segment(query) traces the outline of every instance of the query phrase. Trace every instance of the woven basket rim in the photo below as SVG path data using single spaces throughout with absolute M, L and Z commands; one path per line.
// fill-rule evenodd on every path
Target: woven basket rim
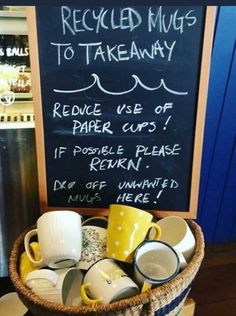
M 155 297 L 161 296 L 173 287 L 177 285 L 190 275 L 192 273 L 196 273 L 196 266 L 198 269 L 204 256 L 204 238 L 200 226 L 192 220 L 187 220 L 188 223 L 196 239 L 196 247 L 192 259 L 184 270 L 177 275 L 174 279 L 162 285 L 141 294 L 109 304 L 101 304 L 94 306 L 72 306 L 59 304 L 50 302 L 39 297 L 35 294 L 25 285 L 22 282 L 18 272 L 18 262 L 20 254 L 20 246 L 22 245 L 25 235 L 32 227 L 29 228 L 19 235 L 15 241 L 12 248 L 9 260 L 9 276 L 18 294 L 24 297 L 28 304 L 49 309 L 53 312 L 66 312 L 72 315 L 85 315 L 88 313 L 97 312 L 98 314 L 104 312 L 118 311 L 124 309 L 146 304 L 155 299 Z

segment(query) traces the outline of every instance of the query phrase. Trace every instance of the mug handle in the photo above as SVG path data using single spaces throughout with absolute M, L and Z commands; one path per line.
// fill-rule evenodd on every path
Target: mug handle
M 149 283 L 145 281 L 144 281 L 141 291 L 141 293 L 143 293 L 150 289 L 151 289 L 152 285 Z
M 37 229 L 33 229 L 28 232 L 27 233 L 24 238 L 24 245 L 26 253 L 28 257 L 32 264 L 38 267 L 42 267 L 43 265 L 43 258 L 42 258 L 39 260 L 38 261 L 33 258 L 31 254 L 30 245 L 30 241 L 33 236 L 37 235 Z
M 161 227 L 157 224 L 153 222 L 151 222 L 149 226 L 149 231 L 152 227 L 154 231 L 155 229 L 155 236 L 152 238 L 155 240 L 159 240 L 161 236 Z
M 94 305 L 101 302 L 102 301 L 102 297 L 101 297 L 97 299 L 92 299 L 87 296 L 86 290 L 89 289 L 90 285 L 90 283 L 86 283 L 81 285 L 81 295 L 82 299 L 86 305 Z

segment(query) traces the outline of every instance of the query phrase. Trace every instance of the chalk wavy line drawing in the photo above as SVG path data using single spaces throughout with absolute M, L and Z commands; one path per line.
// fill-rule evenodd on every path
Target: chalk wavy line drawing
M 99 76 L 94 73 L 90 75 L 94 78 L 93 83 L 86 87 L 73 90 L 67 90 L 53 89 L 54 92 L 59 93 L 69 93 L 67 94 L 73 93 L 77 93 L 85 91 L 91 89 L 96 83 L 98 87 L 102 92 L 103 92 L 110 95 L 122 95 L 127 94 L 131 92 L 139 85 L 146 90 L 152 91 L 160 89 L 162 87 L 167 91 L 172 94 L 179 95 L 186 95 L 189 93 L 187 92 L 181 92 L 173 90 L 167 87 L 165 83 L 164 79 L 160 79 L 160 83 L 159 86 L 155 87 L 150 87 L 144 84 L 141 80 L 137 75 L 133 74 L 131 76 L 135 81 L 133 87 L 127 90 L 118 92 L 110 91 L 105 89 L 101 84 Z

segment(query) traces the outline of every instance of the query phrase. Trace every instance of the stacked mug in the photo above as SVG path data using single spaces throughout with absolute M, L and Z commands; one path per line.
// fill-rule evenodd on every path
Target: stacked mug
M 36 229 L 30 230 L 25 236 L 24 240 L 25 250 L 20 259 L 20 271 L 23 282 L 35 293 L 42 298 L 57 303 L 75 306 L 86 304 L 86 305 L 103 303 L 107 304 L 136 295 L 170 280 L 176 276 L 180 269 L 184 268 L 190 259 L 195 247 L 195 239 L 185 220 L 176 216 L 169 216 L 153 223 L 153 215 L 143 210 L 131 206 L 116 204 L 110 204 L 108 218 L 98 216 L 89 218 L 83 221 L 81 216 L 77 212 L 66 210 L 51 211 L 43 214 L 38 220 Z M 39 242 L 31 241 L 36 234 Z
M 36 294 L 42 298 L 52 302 L 76 306 L 81 304 L 81 299 L 79 295 L 81 281 L 83 276 L 82 272 L 74 266 L 81 259 L 82 243 L 82 219 L 80 215 L 73 211 L 62 210 L 64 211 L 52 211 L 44 213 L 37 221 L 36 229 L 31 230 L 25 235 L 24 242 L 26 257 L 25 261 L 20 260 L 20 271 L 25 271 L 21 278 L 30 289 Z M 37 258 L 32 251 L 31 240 L 37 234 L 40 254 L 40 258 Z M 25 265 L 29 266 L 28 259 L 35 269 L 26 275 L 27 271 L 23 269 Z

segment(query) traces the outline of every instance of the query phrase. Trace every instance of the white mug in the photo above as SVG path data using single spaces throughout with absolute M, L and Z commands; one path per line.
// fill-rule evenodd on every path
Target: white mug
M 108 304 L 119 300 L 124 298 L 128 298 L 135 295 L 139 293 L 139 288 L 134 282 L 117 264 L 113 259 L 105 258 L 92 265 L 85 275 L 83 281 L 81 288 L 81 295 L 83 300 L 86 305 L 93 305 L 97 303 L 101 303 Z
M 82 242 L 81 217 L 79 214 L 73 211 L 64 210 L 62 211 L 52 211 L 44 213 L 37 221 L 37 228 L 30 231 L 26 234 L 24 240 L 25 250 L 31 262 L 37 266 L 48 266 L 51 268 L 63 268 L 72 266 L 77 263 L 81 256 Z M 40 246 L 41 259 L 37 261 L 32 257 L 29 247 L 30 241 L 34 235 L 38 235 L 39 246 Z
M 0 297 L 0 315 L 5 316 L 21 316 L 26 315 L 26 314 L 28 310 L 26 306 L 25 306 L 18 296 L 19 295 L 15 292 L 10 292 Z
M 34 270 L 27 275 L 26 281 L 26 285 L 37 295 L 42 298 L 51 302 L 67 305 L 78 306 L 82 304 L 82 299 L 80 295 L 80 289 L 82 281 L 83 275 L 79 269 L 75 268 L 66 268 L 64 269 L 58 269 L 54 271 L 47 269 Z
M 173 247 L 178 254 L 180 262 L 180 269 L 184 268 L 190 260 L 194 251 L 196 242 L 194 236 L 187 223 L 183 218 L 176 216 L 168 216 L 161 219 L 156 223 L 161 227 L 162 233 L 160 240 L 167 243 Z
M 81 257 L 76 266 L 80 269 L 84 270 L 88 270 L 90 266 L 101 259 L 105 258 L 106 256 L 107 229 L 104 227 L 107 227 L 107 219 L 104 217 L 91 217 L 82 223 L 82 250 Z
M 146 240 L 137 247 L 134 256 L 134 279 L 139 285 L 142 289 L 141 292 L 145 292 L 146 290 L 169 281 L 176 276 L 179 270 L 179 259 L 177 254 L 173 248 L 169 245 L 163 242 L 154 240 Z

